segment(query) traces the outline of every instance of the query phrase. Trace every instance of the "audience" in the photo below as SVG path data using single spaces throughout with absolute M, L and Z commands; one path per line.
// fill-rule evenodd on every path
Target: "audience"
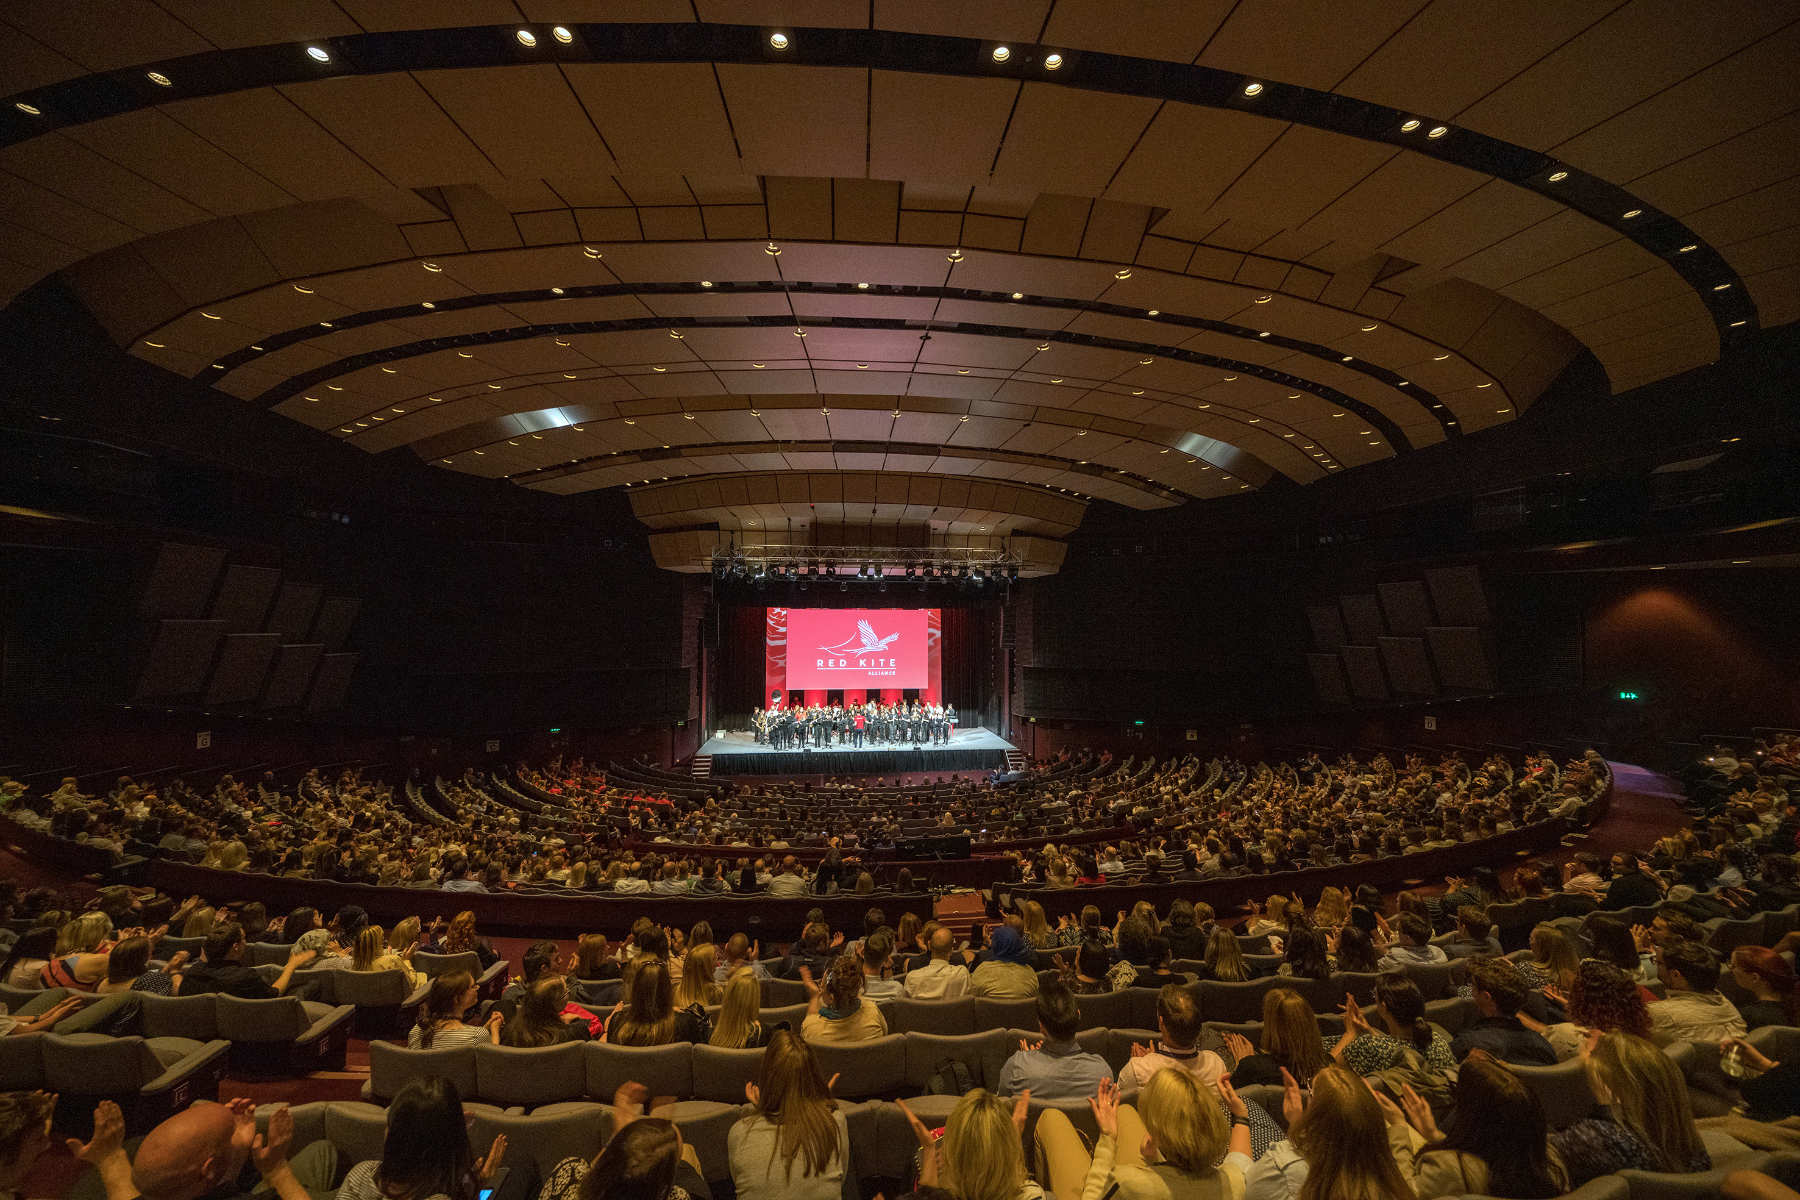
M 1747 1032 L 1745 1020 L 1736 1007 L 1716 989 L 1721 975 L 1718 959 L 1708 947 L 1693 941 L 1675 940 L 1658 948 L 1658 968 L 1668 990 L 1668 998 L 1648 1004 L 1652 1038 L 1663 1044 L 1679 1041 L 1717 1042 L 1723 1039 L 1742 1036 Z
M 886 1018 L 877 1004 L 864 994 L 864 978 L 860 961 L 856 956 L 847 954 L 838 958 L 826 975 L 823 985 L 815 985 L 810 972 L 806 971 L 802 977 L 809 991 L 809 1006 L 801 1028 L 802 1037 L 811 1042 L 856 1042 L 886 1036 L 888 1029 Z
M 751 1112 L 731 1127 L 728 1136 L 729 1164 L 738 1200 L 838 1200 L 850 1172 L 850 1145 L 847 1125 L 806 1042 L 787 1030 L 776 1030 L 770 1039 L 759 1072 L 759 1082 L 745 1085 Z

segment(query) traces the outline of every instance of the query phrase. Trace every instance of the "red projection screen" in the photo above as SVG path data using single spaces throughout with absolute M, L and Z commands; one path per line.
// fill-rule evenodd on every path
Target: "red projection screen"
M 937 700 L 941 670 L 941 611 L 937 609 L 771 609 L 766 610 L 766 679 L 769 693 L 791 693 L 787 703 L 823 703 L 826 692 L 843 691 L 845 703 L 860 703 L 865 696 L 897 699 L 902 691 L 918 691 L 928 702 Z

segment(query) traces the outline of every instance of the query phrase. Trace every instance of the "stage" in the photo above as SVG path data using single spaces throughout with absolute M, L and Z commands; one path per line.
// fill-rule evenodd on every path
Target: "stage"
M 711 756 L 711 775 L 889 775 L 915 771 L 962 771 L 971 773 L 1005 769 L 1007 751 L 1017 749 L 1010 743 L 983 727 L 956 730 L 948 744 L 911 746 L 892 745 L 858 748 L 848 745 L 777 751 L 755 741 L 750 732 L 729 732 L 711 738 L 700 747 L 698 756 Z

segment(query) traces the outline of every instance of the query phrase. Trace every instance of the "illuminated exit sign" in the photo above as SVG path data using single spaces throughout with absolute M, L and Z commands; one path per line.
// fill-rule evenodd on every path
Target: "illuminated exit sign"
M 1635 691 L 1622 690 L 1618 692 L 1618 699 L 1626 701 L 1636 701 L 1640 699 L 1639 693 Z

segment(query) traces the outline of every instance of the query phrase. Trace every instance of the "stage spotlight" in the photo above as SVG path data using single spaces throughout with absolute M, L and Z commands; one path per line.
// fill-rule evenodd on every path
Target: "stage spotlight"
M 916 573 L 914 565 L 909 564 L 905 566 L 903 573 L 903 578 L 910 581 L 914 578 Z

